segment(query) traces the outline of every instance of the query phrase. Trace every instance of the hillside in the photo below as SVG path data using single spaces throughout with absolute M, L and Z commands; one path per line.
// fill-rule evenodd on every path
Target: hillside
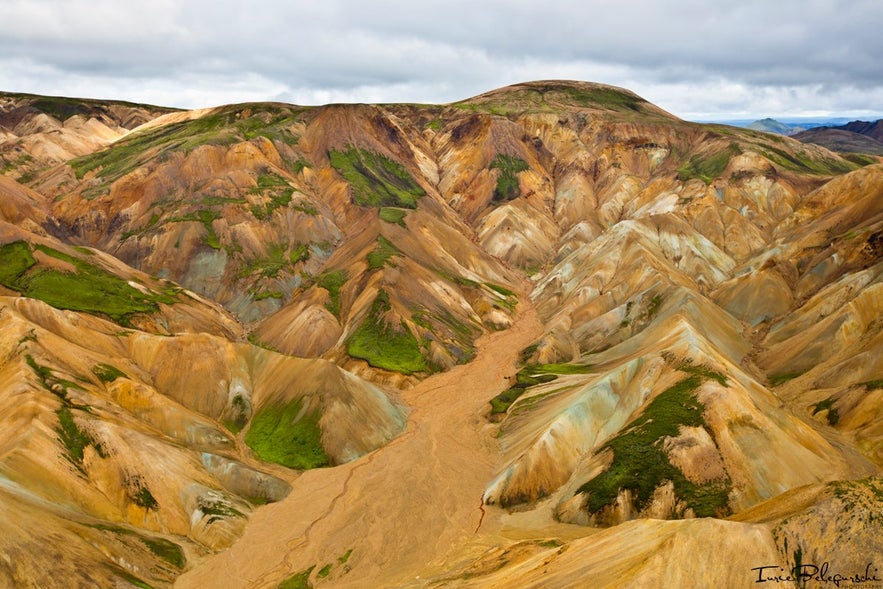
M 872 123 L 863 121 L 854 121 L 844 125 L 833 127 L 823 127 L 809 130 L 795 134 L 794 138 L 805 143 L 814 143 L 840 153 L 867 154 L 878 156 L 883 155 L 883 120 Z
M 3 95 L 0 105 L 0 311 L 1 383 L 0 506 L 1 585 L 47 587 L 572 587 L 591 576 L 598 586 L 743 586 L 756 581 L 757 567 L 829 562 L 844 574 L 859 574 L 883 549 L 877 530 L 883 499 L 883 322 L 883 166 L 871 158 L 846 158 L 819 146 L 747 129 L 684 122 L 627 90 L 583 82 L 549 81 L 520 84 L 447 105 L 332 105 L 244 104 L 187 112 L 138 105 Z

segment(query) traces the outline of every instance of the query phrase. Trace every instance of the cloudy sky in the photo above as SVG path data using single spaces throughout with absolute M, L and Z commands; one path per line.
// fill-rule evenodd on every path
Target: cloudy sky
M 275 100 L 303 104 L 338 102 L 451 102 L 512 83 L 542 79 L 570 79 L 596 81 L 626 87 L 683 118 L 698 120 L 834 114 L 859 117 L 883 113 L 883 1 L 871 0 L 251 0 L 0 0 L 0 90 L 57 95 L 120 99 L 183 107 L 203 107 L 242 101 Z

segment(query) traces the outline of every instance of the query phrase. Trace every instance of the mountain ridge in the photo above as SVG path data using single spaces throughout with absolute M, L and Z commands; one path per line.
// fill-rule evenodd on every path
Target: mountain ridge
M 880 466 L 880 338 L 883 166 L 752 130 L 684 122 L 624 89 L 582 82 L 545 81 L 519 84 L 446 105 L 297 105 L 248 103 L 190 112 L 138 111 L 151 120 L 132 130 L 39 112 L 1 140 L 0 225 L 3 404 L 25 397 L 34 417 L 15 411 L 15 423 L 35 436 L 6 435 L 0 454 L 2 500 L 78 547 L 64 563 L 68 582 L 109 587 L 121 580 L 161 586 L 273 586 L 300 576 L 314 586 L 537 586 L 603 572 L 603 560 L 576 561 L 596 551 L 623 565 L 634 584 L 752 582 L 752 553 L 791 567 L 796 549 L 852 567 L 880 547 L 859 515 L 875 510 Z M 711 534 L 742 570 L 723 570 L 719 555 L 701 554 L 680 568 L 639 567 L 636 560 L 670 558 Z M 61 586 L 31 564 L 50 561 L 60 548 L 46 541 L 42 550 L 1 571 L 11 583 Z M 47 137 L 69 120 L 78 150 L 46 152 Z M 42 539 L 10 522 L 6 550 Z M 787 518 L 843 524 L 801 534 Z M 611 551 L 626 540 L 635 550 Z

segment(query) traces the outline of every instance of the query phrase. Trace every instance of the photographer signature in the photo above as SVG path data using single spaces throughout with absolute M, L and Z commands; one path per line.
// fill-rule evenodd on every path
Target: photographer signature
M 790 569 L 786 569 L 776 565 L 770 565 L 752 568 L 757 574 L 754 583 L 779 582 L 791 582 L 804 583 L 812 581 L 826 584 L 830 583 L 837 587 L 843 584 L 860 585 L 866 583 L 883 581 L 878 575 L 879 569 L 869 562 L 862 573 L 846 574 L 834 571 L 828 562 L 824 562 L 820 566 L 811 563 L 801 564 Z

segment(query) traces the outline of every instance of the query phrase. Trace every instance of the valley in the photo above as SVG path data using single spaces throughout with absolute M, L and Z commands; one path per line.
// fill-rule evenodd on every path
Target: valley
M 883 492 L 883 164 L 878 156 L 846 157 L 813 144 L 748 129 L 684 122 L 627 90 L 584 82 L 546 81 L 515 85 L 446 105 L 391 104 L 307 107 L 261 102 L 187 112 L 146 105 L 0 94 L 0 500 L 0 584 L 15 587 L 549 587 L 694 586 L 747 586 L 761 568 L 828 562 L 847 575 L 883 568 L 879 521 Z

